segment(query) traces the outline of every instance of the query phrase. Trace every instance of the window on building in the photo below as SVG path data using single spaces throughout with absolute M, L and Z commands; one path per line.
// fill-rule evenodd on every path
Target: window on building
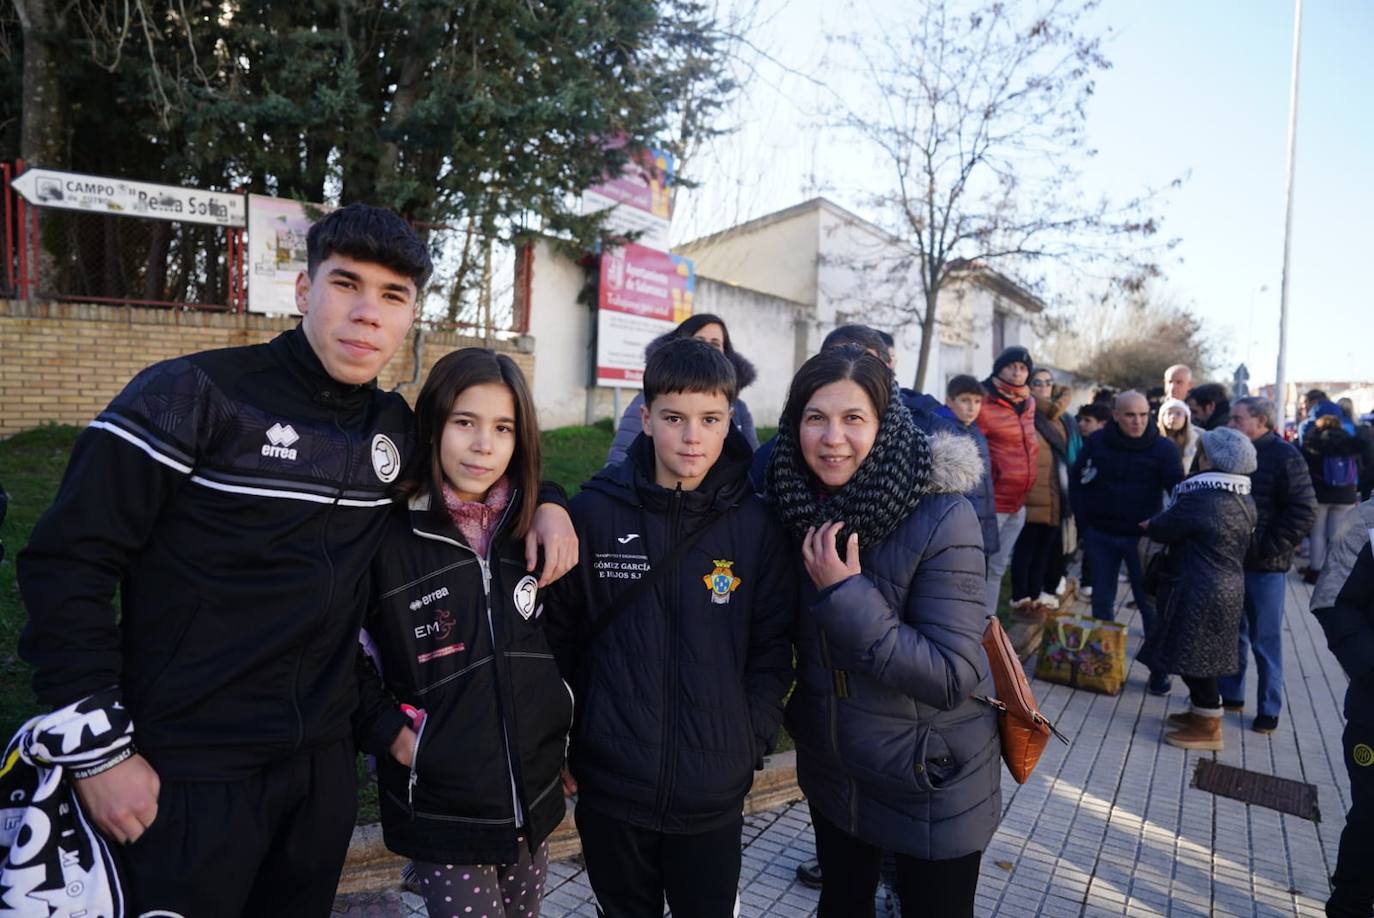
M 1007 316 L 1005 312 L 997 310 L 993 313 L 992 326 L 992 348 L 991 352 L 994 358 L 1006 348 L 1006 336 Z

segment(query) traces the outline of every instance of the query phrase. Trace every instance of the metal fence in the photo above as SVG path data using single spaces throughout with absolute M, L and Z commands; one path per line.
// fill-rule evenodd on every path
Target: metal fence
M 3 268 L 0 272 L 0 295 L 17 298 L 240 312 L 249 310 L 245 263 L 247 237 L 244 229 L 121 214 L 96 213 L 32 205 L 12 188 L 12 180 L 24 171 L 24 162 L 0 163 L 0 203 L 3 209 Z M 525 334 L 529 329 L 530 251 L 481 235 L 471 224 L 414 223 L 416 229 L 428 240 L 436 269 L 421 304 L 421 321 L 431 330 L 450 330 L 489 337 Z

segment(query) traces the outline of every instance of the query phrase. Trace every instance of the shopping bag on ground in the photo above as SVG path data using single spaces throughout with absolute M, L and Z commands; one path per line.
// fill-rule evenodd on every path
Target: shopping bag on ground
M 1063 613 L 1051 615 L 1047 620 L 1036 666 L 1036 677 L 1051 682 L 1111 695 L 1117 695 L 1125 681 L 1127 630 L 1123 623 L 1104 621 L 1077 614 Z

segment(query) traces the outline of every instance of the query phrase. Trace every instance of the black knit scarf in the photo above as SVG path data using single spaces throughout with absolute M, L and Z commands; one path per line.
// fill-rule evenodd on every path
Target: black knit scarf
M 808 528 L 843 519 L 846 524 L 837 541 L 842 547 L 851 533 L 858 532 L 861 547 L 879 544 L 910 513 L 929 486 L 931 455 L 927 437 L 916 428 L 894 382 L 889 404 L 880 421 L 879 433 L 871 450 L 851 479 L 837 491 L 828 494 L 806 464 L 797 441 L 797 421 L 786 418 L 778 433 L 766 473 L 766 494 L 783 523 L 798 538 L 804 537 Z

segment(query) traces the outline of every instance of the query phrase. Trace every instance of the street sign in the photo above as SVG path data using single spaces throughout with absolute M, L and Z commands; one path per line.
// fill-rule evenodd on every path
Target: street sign
M 215 192 L 31 167 L 13 180 L 12 185 L 28 202 L 36 206 L 123 216 L 131 216 L 243 228 L 246 224 L 245 195 Z

